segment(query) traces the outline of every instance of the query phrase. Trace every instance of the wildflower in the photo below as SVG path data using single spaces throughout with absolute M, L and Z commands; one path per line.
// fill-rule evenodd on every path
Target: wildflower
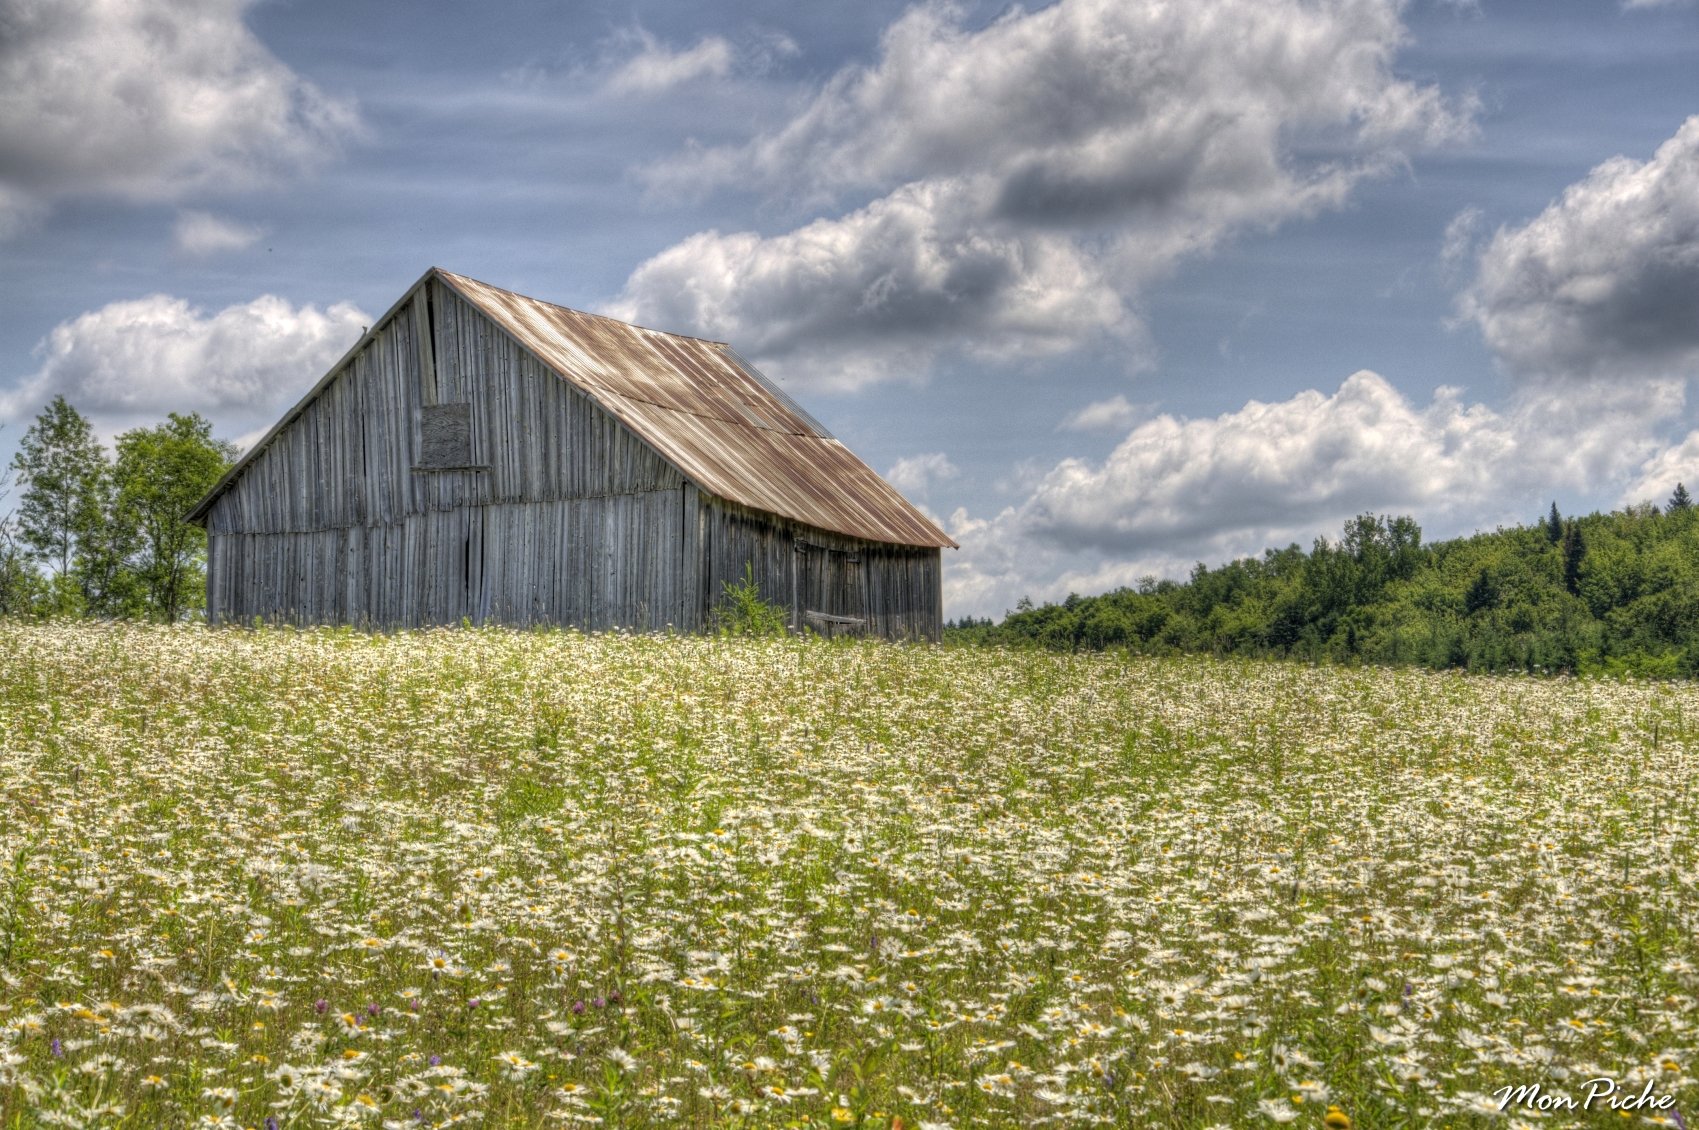
M 515 1051 L 506 1051 L 494 1057 L 500 1064 L 507 1078 L 511 1080 L 519 1080 L 537 1069 L 537 1064 Z

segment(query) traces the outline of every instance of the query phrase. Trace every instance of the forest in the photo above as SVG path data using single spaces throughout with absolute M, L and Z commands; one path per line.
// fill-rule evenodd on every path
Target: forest
M 1699 515 L 1685 486 L 1680 483 L 1662 508 L 1649 503 L 1606 514 L 1564 518 L 1554 502 L 1547 517 L 1530 524 L 1424 545 L 1415 519 L 1364 514 L 1348 521 L 1338 539 L 1319 538 L 1307 552 L 1296 544 L 1211 568 L 1199 563 L 1185 582 L 1146 579 L 1135 587 L 1035 606 L 1026 598 L 1000 622 L 969 617 L 946 624 L 948 642 L 1039 646 L 1065 650 L 1125 649 L 1137 653 L 1265 656 L 1348 663 L 1406 664 L 1477 671 L 1699 677 Z

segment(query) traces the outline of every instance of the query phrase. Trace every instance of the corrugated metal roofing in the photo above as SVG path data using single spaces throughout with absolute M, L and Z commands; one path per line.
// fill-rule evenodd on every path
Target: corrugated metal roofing
M 778 388 L 765 380 L 724 344 L 652 330 L 528 298 L 439 268 L 436 276 L 660 452 L 704 492 L 820 528 L 870 540 L 910 545 L 955 546 L 937 527 Z
M 957 547 L 950 538 L 792 400 L 723 343 L 666 333 L 550 304 L 434 267 L 425 278 L 437 277 L 674 464 L 698 489 L 744 506 L 850 536 L 895 544 Z M 329 381 L 328 376 L 250 452 L 194 511 L 199 517 L 252 456 Z

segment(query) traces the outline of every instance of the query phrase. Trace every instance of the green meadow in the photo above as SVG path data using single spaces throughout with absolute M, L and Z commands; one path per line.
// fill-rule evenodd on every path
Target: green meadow
M 0 627 L 0 1126 L 834 1126 L 1431 1127 L 1671 1124 L 1699 1118 L 1692 1063 L 1699 1048 L 1699 690 L 1694 685 L 844 642 L 446 630 L 392 635 L 67 624 Z M 1531 1091 L 1500 1109 L 1505 1086 L 1579 1099 L 1600 1078 L 1639 1107 L 1540 1110 Z

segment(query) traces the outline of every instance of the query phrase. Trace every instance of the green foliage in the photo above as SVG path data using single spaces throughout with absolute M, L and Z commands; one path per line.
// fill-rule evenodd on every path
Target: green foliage
M 40 599 L 41 579 L 28 549 L 22 542 L 14 511 L 8 509 L 0 512 L 0 617 L 16 617 L 30 613 Z M 12 469 L 0 470 L 0 503 L 4 503 L 11 493 Z
M 754 578 L 752 564 L 746 563 L 743 579 L 739 583 L 725 582 L 722 602 L 713 612 L 713 627 L 719 634 L 736 636 L 771 637 L 783 635 L 787 629 L 787 617 L 785 609 L 764 599 Z
M 168 622 L 178 619 L 186 608 L 201 604 L 204 598 L 204 575 L 200 563 L 205 551 L 205 532 L 184 517 L 230 466 L 236 452 L 230 444 L 212 438 L 210 422 L 197 414 L 170 414 L 165 424 L 129 431 L 119 437 L 115 470 L 117 519 L 135 530 L 134 570 L 145 592 L 148 610 Z
M 11 465 L 22 491 L 16 524 L 21 542 L 36 558 L 52 564 L 62 576 L 70 572 L 79 543 L 96 511 L 98 486 L 105 463 L 104 451 L 94 436 L 90 422 L 61 396 L 57 396 L 33 423 L 23 437 Z
M 198 415 L 171 414 L 165 423 L 120 434 L 113 460 L 95 439 L 89 421 L 60 396 L 42 412 L 26 434 L 10 468 L 22 490 L 18 513 L 0 516 L 0 615 L 126 617 L 149 616 L 172 621 L 201 604 L 204 596 L 204 531 L 184 521 L 184 515 L 228 468 L 235 453 L 230 444 L 212 438 L 210 423 Z
M 949 642 L 1039 646 L 1069 650 L 1120 649 L 1154 655 L 1189 653 L 1290 657 L 1315 661 L 1391 663 L 1490 671 L 1566 672 L 1649 677 L 1699 676 L 1699 507 L 1673 505 L 1663 513 L 1649 506 L 1564 520 L 1555 510 L 1532 524 L 1424 546 L 1412 519 L 1362 515 L 1348 522 L 1338 542 L 1319 538 L 1308 553 L 1295 545 L 1211 568 L 1199 564 L 1185 583 L 1149 581 L 1102 595 L 1016 609 L 1000 623 L 970 620 L 945 627 Z

